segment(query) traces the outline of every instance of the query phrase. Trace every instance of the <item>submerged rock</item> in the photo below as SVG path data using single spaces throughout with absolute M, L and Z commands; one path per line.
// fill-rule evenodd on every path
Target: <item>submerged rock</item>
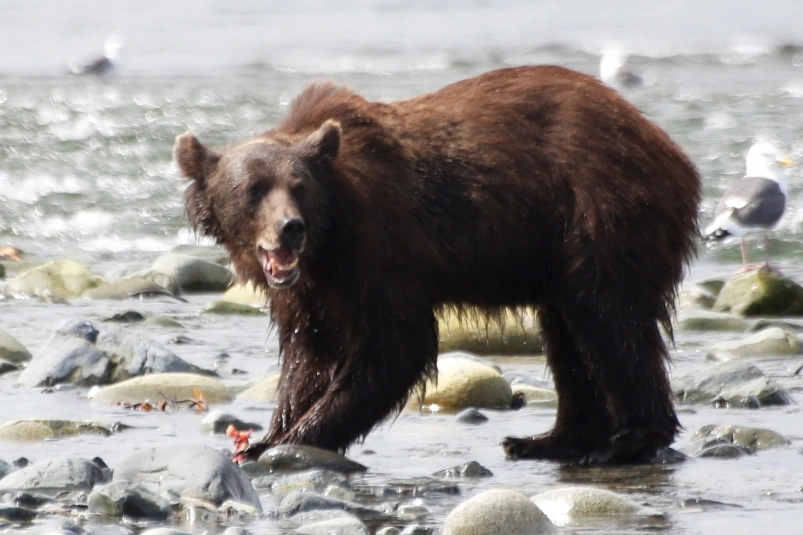
M 138 452 L 126 458 L 114 470 L 113 482 L 127 481 L 142 485 L 153 493 L 172 492 L 184 498 L 193 498 L 208 501 L 218 506 L 227 501 L 239 502 L 262 511 L 259 499 L 250 482 L 239 466 L 232 462 L 229 457 L 219 451 L 206 446 L 196 445 L 171 445 Z
M 680 449 L 680 451 L 691 458 L 714 458 L 731 459 L 753 454 L 754 450 L 738 445 L 734 444 L 723 438 L 715 438 L 711 439 L 700 439 L 692 441 L 690 444 Z
M 19 274 L 13 278 L 9 280 L 6 288 L 9 293 L 16 296 L 21 295 L 49 298 L 53 296 L 63 299 L 78 297 L 88 290 L 99 286 L 105 282 L 101 277 L 89 271 L 85 266 L 70 260 L 61 260 L 46 263 Z
M 740 316 L 770 316 L 803 315 L 803 287 L 792 281 L 764 267 L 738 274 L 728 280 L 720 292 L 713 307 L 714 311 L 727 311 Z
M 680 403 L 715 403 L 722 406 L 757 408 L 768 405 L 785 405 L 791 403 L 791 397 L 786 391 L 763 374 L 759 369 L 749 362 L 735 360 L 710 365 L 672 378 L 672 390 Z
M 97 422 L 87 422 L 62 420 L 25 419 L 8 422 L 0 425 L 0 440 L 17 441 L 38 441 L 63 438 L 87 434 L 110 436 L 113 432 L 112 426 Z
M 493 409 L 509 409 L 514 395 L 509 384 L 492 364 L 478 361 L 476 357 L 466 357 L 459 354 L 443 354 L 438 360 L 438 372 L 437 381 L 429 380 L 426 385 L 422 406 L 431 410 L 444 410 L 455 411 L 469 407 Z M 408 405 L 417 407 L 420 397 L 414 394 Z
M 345 517 L 334 518 L 317 522 L 305 524 L 295 530 L 295 532 L 304 535 L 370 535 L 370 532 L 364 523 L 357 518 L 352 516 L 343 516 Z
M 452 310 L 446 310 L 439 320 L 439 350 L 443 352 L 459 350 L 485 355 L 528 355 L 539 354 L 544 350 L 540 332 L 534 315 L 528 311 L 518 314 L 506 311 L 499 322 L 469 316 L 461 317 Z
M 780 434 L 769 429 L 725 424 L 714 424 L 704 426 L 696 430 L 690 438 L 691 441 L 703 439 L 723 439 L 734 445 L 740 446 L 754 450 L 762 450 L 780 446 L 789 445 L 791 442 Z
M 166 372 L 211 373 L 186 362 L 159 344 L 132 331 L 109 324 L 96 324 L 83 320 L 67 321 L 56 331 L 43 349 L 35 355 L 18 379 L 18 384 L 29 387 L 50 386 L 61 383 L 73 383 L 83 386 L 109 384 L 140 375 Z
M 300 445 L 280 445 L 267 450 L 259 458 L 258 463 L 272 472 L 277 471 L 296 471 L 314 469 L 324 469 L 342 473 L 365 472 L 367 468 L 360 464 L 334 452 L 316 447 Z
M 803 354 L 803 344 L 795 334 L 780 327 L 770 327 L 742 340 L 723 342 L 713 345 L 709 350 L 709 357 L 715 358 L 719 360 L 728 360 L 749 357 L 787 355 L 798 355 Z
M 441 535 L 557 535 L 556 528 L 546 515 L 531 501 L 525 495 L 512 491 L 499 489 L 485 491 L 460 504 L 449 513 L 441 531 Z
M 112 404 L 119 403 L 137 403 L 149 400 L 153 402 L 161 401 L 166 396 L 181 400 L 185 400 L 193 398 L 197 392 L 201 394 L 204 401 L 211 403 L 223 403 L 232 401 L 232 396 L 226 385 L 216 378 L 201 375 L 182 373 L 161 373 L 147 375 L 130 379 L 98 389 L 92 389 L 87 396 L 95 402 Z
M 555 525 L 562 526 L 576 519 L 587 517 L 617 515 L 640 516 L 650 516 L 659 515 L 657 511 L 640 505 L 629 498 L 607 490 L 590 487 L 573 487 L 560 488 L 535 495 L 531 499 L 550 519 Z
M 461 465 L 451 468 L 439 471 L 432 475 L 436 477 L 449 478 L 469 478 L 492 477 L 493 473 L 489 470 L 485 468 L 475 461 L 470 461 Z
M 74 491 L 89 492 L 96 484 L 108 482 L 108 471 L 94 462 L 79 458 L 66 458 L 44 461 L 24 467 L 9 474 L 0 480 L 0 491 L 19 490 L 29 491 L 44 494 L 51 496 L 64 492 L 70 492 Z
M 361 519 L 375 519 L 384 516 L 382 512 L 353 502 L 337 499 L 329 496 L 325 496 L 312 492 L 307 492 L 293 491 L 284 497 L 280 503 L 278 513 L 284 516 L 291 516 L 310 511 L 324 509 L 337 509 L 345 511 L 356 516 Z
M 283 496 L 296 491 L 310 491 L 343 499 L 353 499 L 354 492 L 344 474 L 330 470 L 317 469 L 288 473 L 273 477 L 269 487 L 273 495 Z
M 5 331 L 0 328 L 0 359 L 2 359 L 17 364 L 28 362 L 32 357 L 31 353 L 17 340 Z

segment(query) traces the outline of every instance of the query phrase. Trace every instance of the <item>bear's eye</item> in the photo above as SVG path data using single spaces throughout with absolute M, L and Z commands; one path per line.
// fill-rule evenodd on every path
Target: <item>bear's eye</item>
M 259 201 L 263 197 L 264 197 L 268 190 L 268 186 L 262 181 L 258 181 L 250 184 L 247 191 L 248 198 L 252 201 Z

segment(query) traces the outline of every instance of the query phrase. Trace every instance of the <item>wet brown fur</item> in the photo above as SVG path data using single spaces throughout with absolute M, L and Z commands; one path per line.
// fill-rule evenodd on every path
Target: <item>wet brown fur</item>
M 437 312 L 448 306 L 495 320 L 504 310 L 531 307 L 537 311 L 559 399 L 555 428 L 542 436 L 504 440 L 508 456 L 591 461 L 634 461 L 672 443 L 678 429 L 665 366 L 669 357 L 658 325 L 670 333 L 674 299 L 687 262 L 693 254 L 700 183 L 693 165 L 671 139 L 614 91 L 590 77 L 559 67 L 542 66 L 502 69 L 456 83 L 432 93 L 391 104 L 369 102 L 348 89 L 327 83 L 309 85 L 298 97 L 284 121 L 262 136 L 214 154 L 187 133 L 176 141 L 176 160 L 190 182 L 184 197 L 192 226 L 227 247 L 240 277 L 267 289 L 284 359 L 277 405 L 269 431 L 260 447 L 286 443 L 309 444 L 342 451 L 403 405 L 414 386 L 435 372 L 437 353 Z M 300 258 L 300 281 L 286 289 L 269 289 L 255 253 L 255 241 L 271 234 L 277 217 L 270 196 L 284 199 L 307 223 L 307 242 Z

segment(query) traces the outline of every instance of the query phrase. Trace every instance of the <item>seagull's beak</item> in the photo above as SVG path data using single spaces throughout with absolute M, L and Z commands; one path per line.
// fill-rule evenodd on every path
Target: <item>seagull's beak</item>
M 785 167 L 789 167 L 793 165 L 793 163 L 794 163 L 792 159 L 788 157 L 783 157 L 778 160 L 779 164 Z

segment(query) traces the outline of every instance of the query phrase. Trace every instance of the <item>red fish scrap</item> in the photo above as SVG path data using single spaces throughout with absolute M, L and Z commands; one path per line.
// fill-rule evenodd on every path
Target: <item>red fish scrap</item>
M 244 455 L 240 455 L 249 447 L 249 440 L 254 429 L 250 429 L 246 431 L 240 431 L 231 423 L 226 430 L 226 435 L 232 439 L 234 446 L 234 453 L 232 460 L 236 463 L 240 463 L 246 460 Z

